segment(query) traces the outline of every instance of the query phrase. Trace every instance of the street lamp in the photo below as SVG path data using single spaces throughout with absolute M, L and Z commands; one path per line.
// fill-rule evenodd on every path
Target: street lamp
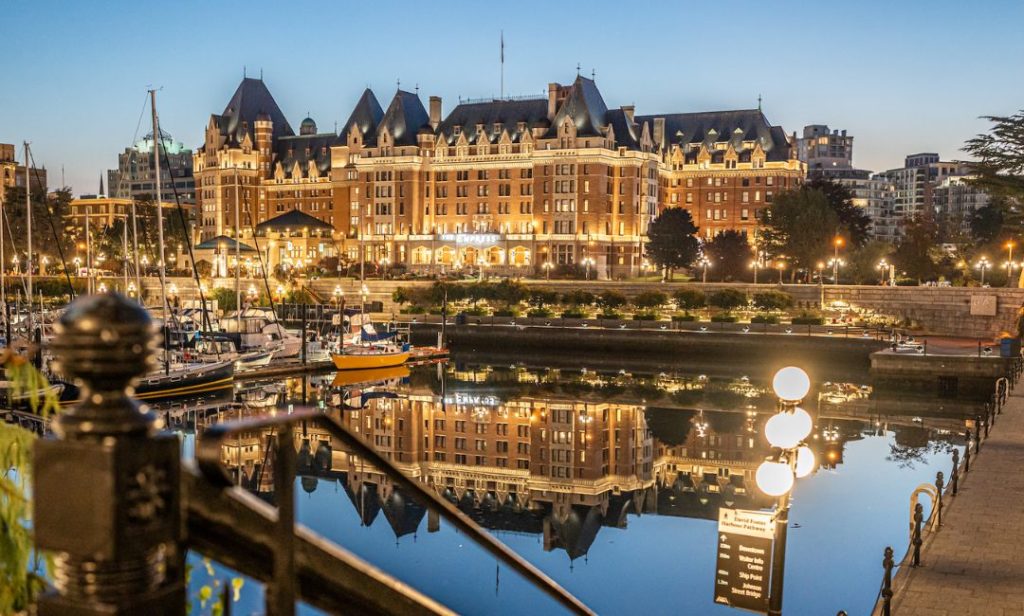
M 552 262 L 546 260 L 541 267 L 545 270 L 546 279 L 550 281 L 550 274 L 551 270 L 554 266 Z
M 258 292 L 257 288 L 254 284 L 250 284 L 247 290 L 247 297 L 251 305 L 255 304 L 255 303 L 258 298 Z
M 976 268 L 980 270 L 980 283 L 983 287 L 985 283 L 985 271 L 991 267 L 991 263 L 986 256 L 981 256 L 975 265 Z
M 135 296 L 137 292 L 137 288 L 134 281 L 128 283 L 127 291 L 129 296 L 130 297 L 135 297 Z
M 876 266 L 876 269 L 881 272 L 880 284 L 885 285 L 885 280 L 886 274 L 889 270 L 890 266 L 886 259 L 882 258 Z
M 591 266 L 595 264 L 595 260 L 590 257 L 585 257 L 582 261 L 586 268 L 585 273 L 585 279 L 589 281 L 589 275 Z
M 335 301 L 337 307 L 340 309 L 340 304 L 344 294 L 340 284 L 333 289 L 332 295 Z
M 387 279 L 387 267 L 391 261 L 387 256 L 380 258 L 379 263 L 381 270 L 381 275 L 382 279 Z
M 834 239 L 833 244 L 834 248 L 834 252 L 833 259 L 838 261 L 839 257 L 838 252 L 839 252 L 839 248 L 843 246 L 845 240 L 841 236 L 837 235 Z
M 770 445 L 778 450 L 758 467 L 755 478 L 758 488 L 768 496 L 778 497 L 775 519 L 775 545 L 772 554 L 768 615 L 782 616 L 783 577 L 789 506 L 789 496 L 796 478 L 807 476 L 814 470 L 816 463 L 813 451 L 803 443 L 814 426 L 809 414 L 798 406 L 810 390 L 810 379 L 803 370 L 793 365 L 780 370 L 775 374 L 772 384 L 774 392 L 779 399 L 779 412 L 765 423 L 765 435 Z
M 707 256 L 702 255 L 697 263 L 702 266 L 702 284 L 706 284 L 707 271 L 711 264 L 710 258 L 709 260 Z
M 778 269 L 779 273 L 779 284 L 783 286 L 783 272 L 786 268 L 786 263 L 780 259 L 776 264 L 776 268 Z
M 833 257 L 828 263 L 833 270 L 833 284 L 838 284 L 838 272 L 839 268 L 845 265 L 845 261 L 837 257 Z
M 759 259 L 755 259 L 750 262 L 749 266 L 753 271 L 753 284 L 757 285 L 758 271 L 761 266 Z

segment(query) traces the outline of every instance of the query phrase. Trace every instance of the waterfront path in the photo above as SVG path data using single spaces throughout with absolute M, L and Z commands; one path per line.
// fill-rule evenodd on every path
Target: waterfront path
M 910 569 L 904 583 L 895 588 L 892 613 L 897 616 L 959 616 L 971 614 L 991 616 L 1024 615 L 1024 385 L 1010 393 L 1002 414 L 998 416 L 988 439 L 982 442 L 980 455 L 972 458 L 970 471 L 961 480 L 958 495 L 947 499 L 948 507 L 943 509 L 943 526 L 923 548 L 920 568 Z

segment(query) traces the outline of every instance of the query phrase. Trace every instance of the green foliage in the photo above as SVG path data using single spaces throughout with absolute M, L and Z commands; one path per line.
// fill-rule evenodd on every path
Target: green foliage
M 603 309 L 606 313 L 622 307 L 628 303 L 628 299 L 624 294 L 611 290 L 602 292 L 596 299 L 596 304 Z
M 710 319 L 711 322 L 723 322 L 734 323 L 738 321 L 738 317 L 735 315 L 725 313 L 727 314 L 720 314 L 712 315 Z
M 579 307 L 575 307 L 564 310 L 561 314 L 561 318 L 567 318 L 580 319 L 588 317 L 588 313 Z
M 824 318 L 819 312 L 805 310 L 802 311 L 791 319 L 792 324 L 797 325 L 820 325 L 824 324 Z
M 892 257 L 897 267 L 909 277 L 921 281 L 933 277 L 937 272 L 935 256 L 936 247 L 937 227 L 932 219 L 925 217 L 918 217 L 904 224 L 904 234 Z
M 1002 232 L 1005 219 L 1003 205 L 1006 201 L 995 201 L 975 210 L 972 214 L 969 223 L 972 237 L 979 242 L 984 243 L 992 242 L 999 238 Z
M 633 305 L 641 309 L 655 309 L 665 305 L 668 301 L 668 297 L 665 293 L 658 291 L 645 291 L 636 295 L 632 301 Z
M 660 319 L 660 315 L 658 312 L 651 310 L 636 312 L 633 316 L 633 320 L 640 321 L 655 321 Z
M 735 230 L 727 230 L 718 234 L 710 241 L 704 244 L 703 251 L 712 263 L 708 273 L 717 279 L 726 281 L 740 279 L 747 273 L 749 264 L 753 257 L 753 250 L 745 235 Z
M 527 299 L 529 304 L 535 308 L 539 309 L 557 302 L 558 300 L 558 293 L 551 290 L 537 288 L 533 288 L 528 291 Z
M 398 287 L 392 294 L 392 301 L 397 304 L 402 305 L 413 301 L 413 295 L 411 291 L 403 287 Z
M 316 304 L 317 302 L 310 292 L 304 289 L 294 289 L 287 292 L 283 300 L 284 303 L 295 304 Z
M 673 268 L 688 268 L 698 256 L 700 247 L 697 237 L 698 228 L 694 225 L 691 215 L 687 210 L 680 208 L 670 208 L 665 210 L 648 225 L 648 234 L 649 240 L 645 247 L 645 256 L 653 263 L 666 270 L 670 278 Z
M 684 288 L 679 290 L 674 294 L 674 298 L 678 307 L 682 309 L 687 310 L 703 308 L 706 304 L 707 299 L 705 293 L 698 289 L 688 288 Z
M 610 308 L 603 308 L 597 317 L 605 319 L 619 320 L 623 318 L 623 314 L 620 312 Z
M 36 435 L 16 425 L 0 421 L 0 531 L 0 614 L 9 614 L 28 609 L 35 596 L 45 588 L 45 571 L 52 571 L 52 564 L 43 555 L 33 552 L 31 525 L 32 514 L 28 488 L 31 483 L 31 447 Z M 45 417 L 60 408 L 55 394 L 47 391 L 48 384 L 44 376 L 37 371 L 24 358 L 4 352 L 3 361 L 7 380 L 11 383 L 11 396 L 28 395 L 28 402 L 33 411 Z
M 776 310 L 784 310 L 793 306 L 793 298 L 790 294 L 780 291 L 772 290 L 757 293 L 753 295 L 752 302 L 754 306 L 761 310 L 767 311 Z
M 765 323 L 770 324 L 777 324 L 781 321 L 778 315 L 770 314 L 759 314 L 751 318 L 751 323 L 756 323 L 761 324 Z
M 552 317 L 554 313 L 551 309 L 544 307 L 539 307 L 531 309 L 527 312 L 527 317 L 538 318 L 547 318 Z
M 805 184 L 806 188 L 820 191 L 824 194 L 829 205 L 837 215 L 839 223 L 839 233 L 848 239 L 851 247 L 859 247 L 868 241 L 871 221 L 864 209 L 853 204 L 853 196 L 848 187 L 828 178 L 815 178 L 810 180 Z
M 879 262 L 884 259 L 891 263 L 892 245 L 885 241 L 875 240 L 866 243 L 850 253 L 845 271 L 855 284 L 876 284 L 881 280 L 887 277 L 887 272 L 883 272 L 878 269 Z
M 563 294 L 561 297 L 562 302 L 567 305 L 575 307 L 585 306 L 589 306 L 594 304 L 597 298 L 593 293 L 580 289 L 573 289 Z
M 211 289 L 209 296 L 209 300 L 216 301 L 219 309 L 226 312 L 233 311 L 237 309 L 236 295 L 233 289 L 222 287 Z
M 511 279 L 504 279 L 493 285 L 493 291 L 492 295 L 494 299 L 505 303 L 506 307 L 521 303 L 527 296 L 527 288 L 521 283 Z
M 786 256 L 796 267 L 811 271 L 816 263 L 830 253 L 832 240 L 840 227 L 840 218 L 830 205 L 823 191 L 803 187 L 780 194 L 771 205 L 763 210 L 762 215 L 764 247 L 774 257 Z
M 672 315 L 671 320 L 674 322 L 696 322 L 699 318 L 695 315 L 690 314 L 676 314 Z
M 742 292 L 735 289 L 723 289 L 711 294 L 708 298 L 708 304 L 717 308 L 728 311 L 747 305 L 747 296 Z

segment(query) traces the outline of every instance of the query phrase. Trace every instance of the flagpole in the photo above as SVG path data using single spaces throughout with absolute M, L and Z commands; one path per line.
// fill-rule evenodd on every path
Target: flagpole
M 503 29 L 500 35 L 500 85 L 500 98 L 503 99 L 504 97 L 504 50 Z

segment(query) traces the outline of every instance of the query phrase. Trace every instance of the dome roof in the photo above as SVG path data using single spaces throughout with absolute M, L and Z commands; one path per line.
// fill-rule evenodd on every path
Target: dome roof
M 300 135 L 313 135 L 317 133 L 317 127 L 315 121 L 311 118 L 307 117 L 301 122 L 300 127 Z

